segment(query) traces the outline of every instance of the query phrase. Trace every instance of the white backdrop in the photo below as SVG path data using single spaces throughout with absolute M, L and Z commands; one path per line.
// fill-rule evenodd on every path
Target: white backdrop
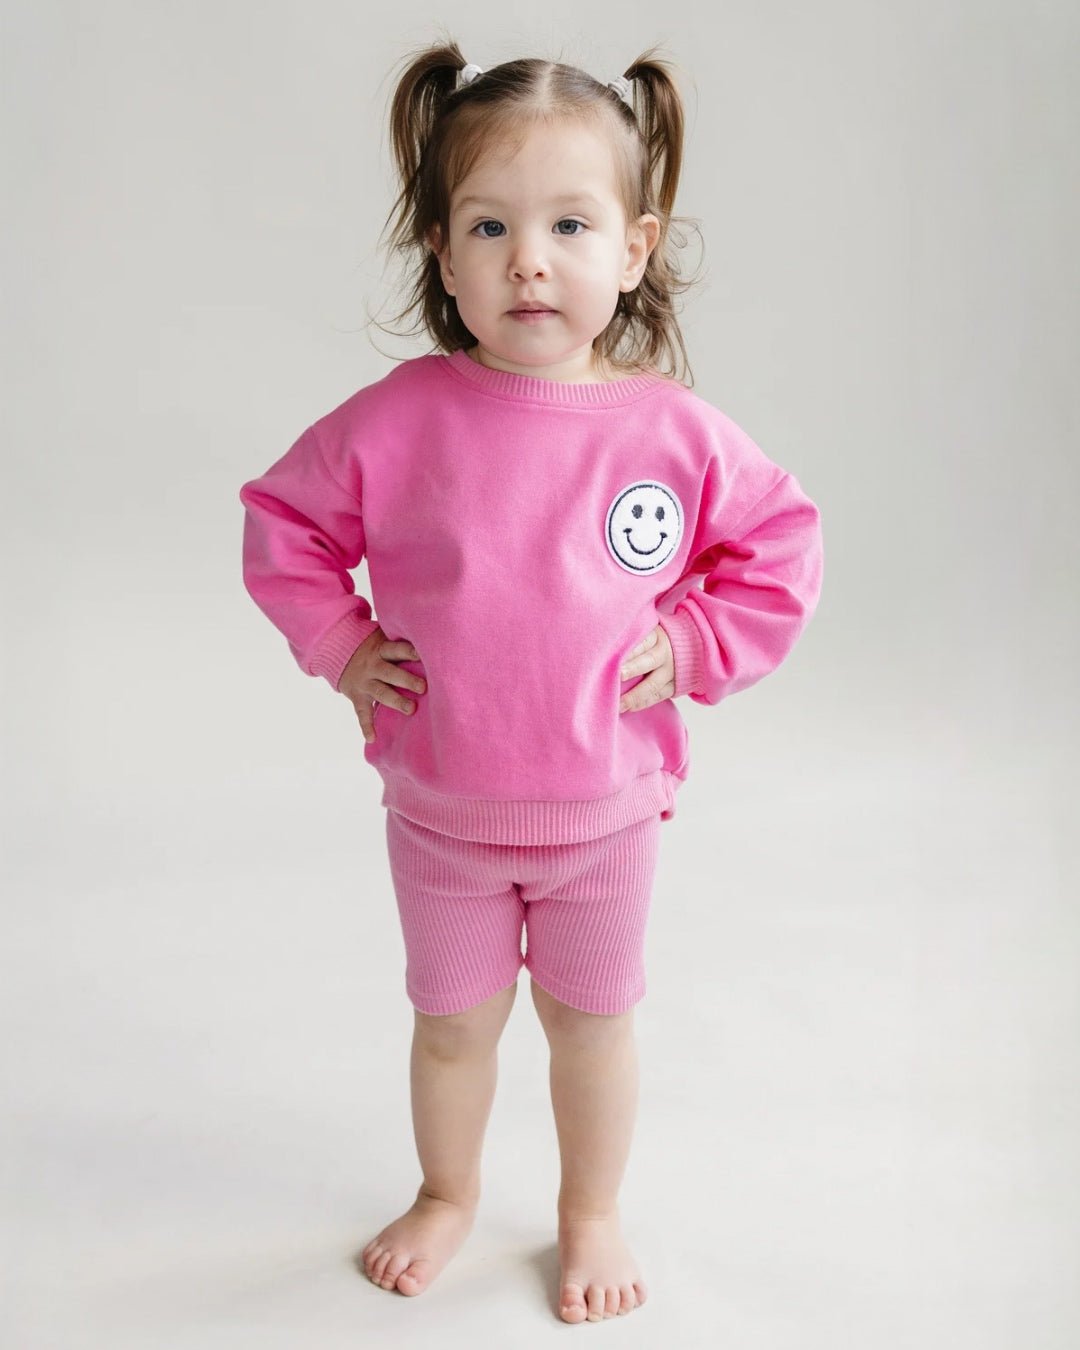
M 536 20 L 475 3 L 404 10 L 333 4 L 102 4 L 4 5 L 4 117 L 3 785 L 5 794 L 0 1342 L 23 1350 L 381 1345 L 471 1345 L 494 1325 L 529 1348 L 559 1334 L 554 1243 L 558 1162 L 542 1035 L 524 987 L 503 1038 L 480 1217 L 468 1243 L 421 1298 L 392 1296 L 355 1273 L 350 1256 L 412 1200 L 419 1177 L 409 1115 L 407 1060 L 412 1024 L 375 775 L 349 702 L 301 671 L 241 585 L 239 486 L 281 456 L 305 425 L 428 344 L 379 332 L 398 306 L 375 243 L 394 194 L 386 128 L 391 73 L 406 50 L 447 30 L 482 67 L 525 54 L 562 58 L 609 79 L 657 40 L 682 69 L 690 122 L 679 213 L 701 220 L 706 276 L 681 313 L 697 392 L 730 414 L 821 506 L 825 584 L 818 612 L 787 663 L 754 688 L 712 709 L 679 701 L 691 733 L 691 772 L 663 838 L 649 934 L 649 991 L 637 1014 L 642 1096 L 621 1211 L 651 1297 L 619 1330 L 623 1345 L 1067 1350 L 1080 1337 L 1078 1186 L 1077 662 L 1077 9 L 1064 4 L 902 4 L 552 5 Z

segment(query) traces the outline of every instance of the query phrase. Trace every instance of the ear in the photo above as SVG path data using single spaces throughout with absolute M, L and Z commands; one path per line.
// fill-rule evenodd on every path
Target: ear
M 626 261 L 622 278 L 620 282 L 620 290 L 627 292 L 633 291 L 640 282 L 645 270 L 649 256 L 659 240 L 660 226 L 659 218 L 652 214 L 643 214 L 628 226 L 627 239 Z
M 443 249 L 441 226 L 436 222 L 429 229 L 427 236 L 427 241 L 438 259 L 442 281 L 448 294 L 454 295 L 454 283 L 453 272 L 449 257 L 449 244 Z

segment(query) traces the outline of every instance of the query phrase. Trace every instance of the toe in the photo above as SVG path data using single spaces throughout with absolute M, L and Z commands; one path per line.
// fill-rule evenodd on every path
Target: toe
M 620 1292 L 618 1286 L 607 1286 L 604 1309 L 604 1317 L 610 1317 L 617 1315 L 620 1303 Z
M 398 1253 L 393 1255 L 385 1267 L 383 1273 L 382 1283 L 387 1287 L 393 1287 L 400 1275 L 410 1263 L 411 1257 L 406 1253 Z
M 586 1306 L 582 1286 L 575 1283 L 568 1283 L 563 1285 L 561 1292 L 561 1305 L 560 1309 L 563 1319 L 570 1322 L 579 1322 L 586 1317 Z
M 633 1287 L 636 1297 L 636 1305 L 641 1306 L 646 1302 L 647 1296 L 647 1292 L 645 1284 L 641 1281 L 635 1281 Z
M 588 1317 L 589 1321 L 602 1320 L 604 1312 L 605 1300 L 605 1287 L 590 1283 L 587 1290 L 586 1299 L 588 1310 Z
M 411 1262 L 407 1268 L 398 1276 L 397 1286 L 400 1291 L 410 1296 L 417 1294 L 423 1290 L 427 1282 L 427 1262 L 422 1259 L 418 1259 Z
M 618 1310 L 619 1314 L 625 1314 L 632 1310 L 636 1305 L 636 1298 L 633 1286 L 629 1284 L 620 1285 L 620 1305 Z
M 383 1272 L 391 1257 L 391 1252 L 388 1250 L 381 1250 L 372 1258 L 370 1270 L 371 1278 L 376 1282 L 380 1282 L 383 1276 Z

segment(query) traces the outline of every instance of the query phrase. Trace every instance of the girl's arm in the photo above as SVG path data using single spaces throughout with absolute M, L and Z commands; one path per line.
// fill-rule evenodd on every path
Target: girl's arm
M 336 690 L 343 670 L 364 639 L 378 627 L 367 599 L 357 595 L 350 571 L 363 558 L 366 545 L 359 499 L 339 484 L 331 474 L 310 426 L 283 456 L 261 476 L 244 484 L 238 495 L 245 508 L 242 554 L 243 582 L 253 600 L 285 637 L 296 661 L 308 675 L 325 677 Z
M 711 705 L 756 683 L 782 663 L 815 610 L 821 588 L 823 555 L 820 513 L 792 476 L 757 454 L 754 463 L 772 468 L 773 481 L 732 524 L 723 519 L 730 514 L 730 494 L 719 491 L 720 474 L 708 475 L 697 536 L 700 545 L 687 571 L 705 573 L 701 588 L 691 588 L 669 614 L 661 613 L 659 620 L 671 643 L 675 667 L 675 697 L 686 692 L 695 702 Z

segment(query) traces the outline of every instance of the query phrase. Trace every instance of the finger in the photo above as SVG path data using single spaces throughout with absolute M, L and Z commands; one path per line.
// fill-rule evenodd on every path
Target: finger
M 640 710 L 652 701 L 648 687 L 640 684 L 623 696 L 620 702 L 620 711 L 636 711 Z
M 377 680 L 373 700 L 399 710 L 404 713 L 410 714 L 415 710 L 416 704 L 397 691 L 389 681 Z M 392 675 L 400 675 L 405 679 L 410 678 L 408 672 L 401 672 L 397 666 L 391 666 Z
M 646 675 L 657 668 L 662 663 L 656 653 L 648 654 L 643 653 L 629 662 L 625 663 L 620 673 L 623 680 L 628 679 L 635 675 Z
M 635 649 L 635 653 L 639 653 L 646 652 L 656 644 L 657 638 L 657 628 L 655 627 L 642 640 Z
M 658 624 L 643 640 L 628 653 L 624 659 L 621 673 L 625 679 L 636 667 L 631 665 L 635 659 L 656 645 L 659 639 L 658 635 L 662 630 Z M 647 670 L 655 667 L 648 665 Z
M 389 662 L 381 669 L 380 676 L 384 683 L 395 685 L 421 693 L 426 692 L 426 682 L 423 677 L 404 670 L 398 665 Z
M 665 700 L 674 694 L 674 683 L 669 679 L 660 684 L 653 684 L 643 681 L 622 697 L 620 701 L 620 711 L 639 711 Z
M 406 639 L 383 642 L 379 653 L 385 657 L 388 650 L 392 652 L 393 659 L 402 660 L 419 660 L 419 655 L 414 645 Z

